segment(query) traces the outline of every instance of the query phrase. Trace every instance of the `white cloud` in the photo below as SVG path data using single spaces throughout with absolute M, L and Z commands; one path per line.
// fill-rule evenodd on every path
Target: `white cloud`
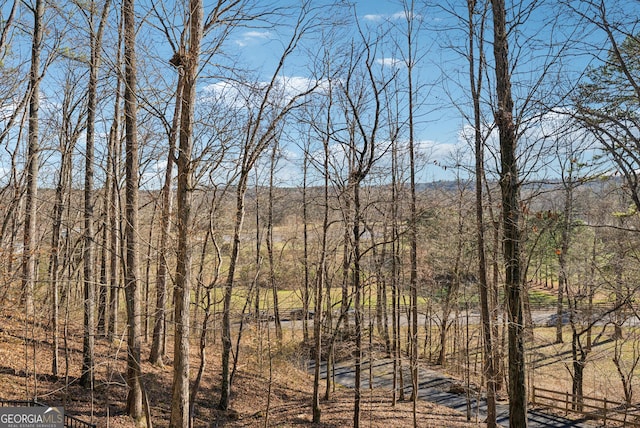
M 411 17 L 418 20 L 422 19 L 422 15 L 418 14 L 411 14 L 411 12 L 399 11 L 388 15 L 386 14 L 367 14 L 362 17 L 366 21 L 375 22 L 379 22 L 387 20 L 393 21 L 396 20 L 405 20 L 409 17 Z
M 204 88 L 204 96 L 203 101 L 216 102 L 222 102 L 231 107 L 238 108 L 246 108 L 259 103 L 262 98 L 263 90 L 268 86 L 268 82 L 257 82 L 253 87 L 239 83 L 221 81 L 209 85 Z M 276 78 L 275 85 L 270 97 L 273 102 L 282 104 L 288 102 L 295 96 L 309 90 L 316 84 L 315 80 L 304 77 L 296 76 L 280 76 Z
M 452 154 L 456 149 L 457 145 L 452 143 L 443 143 L 432 140 L 420 140 L 414 144 L 416 152 L 423 155 L 436 160 L 442 160 L 446 158 Z
M 401 68 L 405 66 L 405 63 L 400 59 L 395 58 L 391 57 L 387 57 L 385 58 L 377 59 L 376 62 L 378 64 L 395 68 Z
M 244 47 L 257 42 L 261 40 L 267 40 L 271 38 L 272 34 L 268 31 L 257 31 L 248 31 L 242 34 L 240 38 L 235 41 L 236 44 L 241 47 Z
M 277 78 L 278 85 L 287 96 L 293 96 L 300 93 L 305 92 L 312 88 L 316 84 L 315 80 L 304 77 L 294 76 L 283 76 Z
M 244 107 L 246 104 L 245 102 L 246 96 L 242 91 L 243 87 L 239 85 L 224 81 L 221 81 L 208 85 L 204 88 L 202 101 L 214 103 L 221 102 L 231 107 L 240 108 Z
M 408 15 L 409 14 L 404 11 L 399 11 L 401 12 L 397 12 L 391 15 L 391 18 L 395 20 L 402 19 L 406 19 L 406 18 Z
M 367 14 L 363 16 L 363 19 L 367 21 L 378 22 L 382 21 L 385 17 L 384 15 L 376 14 Z
M 422 15 L 413 13 L 408 11 L 401 11 L 395 13 L 391 15 L 391 19 L 396 20 L 401 20 L 399 19 L 406 20 L 407 18 L 411 18 L 416 20 L 420 20 L 422 19 Z
M 244 38 L 261 39 L 266 39 L 270 38 L 271 34 L 270 32 L 266 31 L 248 31 L 243 34 Z

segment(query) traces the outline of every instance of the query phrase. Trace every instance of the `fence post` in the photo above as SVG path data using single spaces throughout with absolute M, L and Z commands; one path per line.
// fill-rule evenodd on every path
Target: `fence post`
M 565 395 L 565 416 L 568 415 L 569 409 L 569 394 L 566 390 Z
M 607 420 L 607 399 L 605 396 L 604 401 L 603 416 L 604 424 L 602 425 L 606 426 Z
M 532 404 L 535 405 L 536 403 L 536 388 L 534 384 L 532 387 Z

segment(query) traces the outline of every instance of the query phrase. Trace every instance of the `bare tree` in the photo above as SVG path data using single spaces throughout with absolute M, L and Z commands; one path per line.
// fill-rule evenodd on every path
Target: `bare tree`
M 496 352 L 496 342 L 493 333 L 493 321 L 492 312 L 498 309 L 491 304 L 487 270 L 483 195 L 485 137 L 482 132 L 481 99 L 483 84 L 483 78 L 486 68 L 484 48 L 484 30 L 487 13 L 488 3 L 483 1 L 479 3 L 475 0 L 468 0 L 467 4 L 468 14 L 468 43 L 469 81 L 473 105 L 473 115 L 475 166 L 476 227 L 478 254 L 478 278 L 483 334 L 484 358 L 484 373 L 486 377 L 487 399 L 487 427 L 496 427 L 496 396 L 497 372 L 495 360 Z M 478 50 L 478 57 L 476 58 L 476 46 Z M 479 23 L 475 18 L 479 14 Z
M 225 283 L 223 316 L 222 323 L 222 376 L 221 393 L 218 408 L 222 410 L 227 410 L 230 403 L 230 391 L 232 383 L 231 356 L 232 347 L 231 334 L 231 299 L 235 283 L 235 278 L 240 248 L 240 234 L 243 228 L 245 209 L 245 198 L 250 174 L 255 164 L 261 155 L 273 142 L 282 123 L 290 111 L 298 107 L 317 86 L 318 82 L 312 82 L 309 87 L 294 95 L 284 97 L 280 94 L 284 101 L 283 105 L 274 104 L 278 89 L 288 89 L 279 87 L 280 77 L 285 61 L 296 49 L 299 42 L 312 25 L 314 9 L 306 2 L 301 7 L 292 34 L 279 59 L 278 64 L 266 86 L 258 94 L 257 100 L 252 96 L 248 97 L 249 107 L 255 109 L 244 133 L 239 162 L 239 172 L 235 198 L 235 217 L 229 268 Z M 238 351 L 234 355 L 237 362 Z M 252 105 L 256 101 L 257 109 Z
M 189 333 L 191 289 L 191 248 L 190 237 L 193 179 L 193 163 L 192 159 L 193 141 L 193 120 L 196 98 L 196 86 L 200 54 L 200 49 L 203 32 L 203 7 L 202 0 L 190 0 L 188 15 L 188 47 L 179 49 L 180 60 L 179 65 L 183 74 L 183 87 L 180 96 L 181 104 L 178 157 L 176 163 L 178 172 L 177 183 L 177 223 L 178 243 L 176 277 L 176 287 L 174 292 L 175 312 L 174 369 L 170 427 L 189 427 Z
M 503 248 L 505 268 L 505 287 L 508 310 L 509 384 L 509 421 L 512 426 L 527 427 L 527 401 L 526 386 L 524 320 L 522 298 L 523 291 L 520 248 L 521 243 L 519 190 L 520 184 L 518 173 L 516 131 L 513 116 L 514 109 L 511 88 L 508 35 L 506 28 L 505 0 L 492 0 L 494 37 L 493 46 L 494 50 L 497 103 L 494 112 L 497 127 L 499 131 L 500 149 L 500 182 L 502 198 L 503 224 Z
M 14 21 L 19 2 L 18 0 L 14 0 L 9 11 L 9 13 L 6 17 L 2 16 L 2 25 L 0 31 L 0 58 L 4 58 L 7 52 L 7 40 L 9 36 L 11 30 L 14 24 Z M 5 10 L 3 6 L 3 11 Z
M 83 273 L 84 287 L 84 328 L 82 373 L 79 383 L 85 387 L 93 387 L 93 359 L 95 335 L 95 284 L 94 231 L 94 158 L 95 122 L 96 118 L 98 73 L 101 61 L 102 41 L 110 4 L 110 0 L 106 0 L 102 8 L 98 27 L 94 33 L 95 19 L 94 3 L 89 6 L 93 9 L 88 11 L 89 16 L 90 44 L 90 66 L 87 96 L 87 115 L 85 153 L 84 211 L 84 246 L 83 263 L 84 269 Z
M 62 236 L 64 213 L 70 199 L 69 190 L 72 184 L 73 151 L 81 133 L 84 120 L 84 105 L 81 99 L 78 99 L 79 89 L 79 79 L 71 69 L 65 79 L 64 94 L 61 109 L 58 135 L 60 158 L 60 165 L 55 192 L 53 212 L 53 218 L 51 238 L 51 247 L 48 272 L 51 283 L 52 311 L 52 375 L 57 377 L 59 373 L 60 323 L 60 316 L 59 309 L 62 271 L 61 267 L 65 264 L 64 257 Z
M 122 4 L 123 14 L 125 81 L 124 102 L 125 130 L 125 155 L 126 159 L 125 172 L 126 189 L 125 196 L 125 228 L 126 250 L 125 290 L 127 311 L 128 331 L 127 373 L 126 380 L 129 388 L 127 400 L 127 412 L 138 424 L 144 419 L 143 408 L 143 391 L 141 379 L 142 373 L 140 363 L 141 354 L 140 349 L 141 324 L 140 320 L 141 310 L 140 306 L 138 232 L 139 168 L 137 117 L 137 101 L 136 97 L 137 75 L 135 42 L 136 28 L 134 8 L 134 0 L 124 0 Z
M 175 100 L 174 116 L 169 133 L 169 146 L 163 186 L 161 192 L 161 221 L 160 242 L 158 252 L 158 264 L 156 276 L 156 305 L 154 317 L 154 325 L 151 349 L 149 360 L 154 364 L 161 364 L 165 354 L 166 334 L 166 313 L 167 291 L 168 259 L 167 255 L 169 235 L 171 228 L 171 216 L 173 201 L 172 195 L 173 169 L 176 143 L 178 134 L 183 87 L 183 73 L 179 71 Z
M 107 225 L 109 230 L 108 245 L 109 259 L 108 308 L 107 337 L 112 341 L 117 334 L 119 299 L 120 293 L 120 262 L 123 255 L 120 251 L 120 229 L 121 225 L 119 213 L 121 213 L 120 176 L 120 164 L 122 151 L 121 136 L 121 124 L 122 80 L 118 72 L 114 100 L 114 117 L 109 132 L 107 152 L 107 162 L 105 186 L 107 193 L 106 197 Z M 121 68 L 120 48 L 118 51 L 116 65 Z M 119 40 L 118 46 L 122 45 Z
M 271 155 L 270 154 L 268 201 L 267 212 L 267 219 L 266 242 L 269 266 L 269 283 L 272 293 L 275 328 L 276 328 L 276 336 L 278 341 L 282 341 L 282 326 L 279 313 L 278 290 L 275 271 L 274 246 L 273 224 L 274 220 L 274 178 L 275 178 L 279 147 L 278 140 L 281 137 L 278 135 L 272 144 Z M 308 303 L 302 304 L 308 307 Z M 304 323 L 305 316 L 302 317 Z
M 350 251 L 346 254 L 344 264 L 348 267 L 349 283 L 353 291 L 355 331 L 354 388 L 354 411 L 353 422 L 356 427 L 360 424 L 361 391 L 363 316 L 362 308 L 363 294 L 362 265 L 363 250 L 361 242 L 364 229 L 363 206 L 361 196 L 361 187 L 377 160 L 386 150 L 378 139 L 382 123 L 383 94 L 386 87 L 395 76 L 379 78 L 374 67 L 377 51 L 377 40 L 370 40 L 358 23 L 358 29 L 362 44 L 353 43 L 348 55 L 346 76 L 340 87 L 340 93 L 344 100 L 345 137 L 342 142 L 349 167 L 345 190 L 345 196 L 349 202 L 344 208 L 345 234 L 346 241 L 350 246 Z
M 33 295 L 37 273 L 36 231 L 37 213 L 38 209 L 37 204 L 39 160 L 39 122 L 41 67 L 41 57 L 44 30 L 43 26 L 44 0 L 35 0 L 35 4 L 30 8 L 34 16 L 31 53 L 31 62 L 29 80 L 28 145 L 26 165 L 27 186 L 26 191 L 25 214 L 23 248 L 23 265 L 22 291 L 27 316 L 33 315 L 34 307 Z
M 419 383 L 418 376 L 418 277 L 417 244 L 418 240 L 417 231 L 417 209 L 416 180 L 417 169 L 416 162 L 415 131 L 415 107 L 414 78 L 413 74 L 415 65 L 417 36 L 416 19 L 413 0 L 403 2 L 404 13 L 406 21 L 406 50 L 405 64 L 407 72 L 408 110 L 408 130 L 409 134 L 408 147 L 409 154 L 410 210 L 409 228 L 410 256 L 410 277 L 409 281 L 411 314 L 411 345 L 410 362 L 412 385 L 413 417 L 413 426 L 417 428 L 417 399 Z

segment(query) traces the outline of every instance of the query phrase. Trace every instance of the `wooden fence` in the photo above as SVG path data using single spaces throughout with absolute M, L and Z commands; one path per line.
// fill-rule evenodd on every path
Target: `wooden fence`
M 583 396 L 581 402 L 574 394 L 567 392 L 561 392 L 538 387 L 534 386 L 532 400 L 533 404 L 562 411 L 566 414 L 570 412 L 582 415 L 586 419 L 597 419 L 602 420 L 605 427 L 608 423 L 621 424 L 624 426 L 635 426 L 640 427 L 640 405 L 636 404 L 627 405 L 629 404 L 603 399 Z

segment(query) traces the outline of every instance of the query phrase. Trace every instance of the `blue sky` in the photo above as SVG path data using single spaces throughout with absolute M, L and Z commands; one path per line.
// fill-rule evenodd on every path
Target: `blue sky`
M 469 176 L 469 170 L 460 172 L 454 166 L 460 163 L 466 166 L 472 164 L 470 145 L 463 138 L 469 125 L 462 113 L 470 114 L 470 97 L 468 87 L 468 65 L 461 55 L 466 49 L 465 25 L 437 5 L 424 9 L 417 0 L 414 12 L 419 23 L 416 48 L 418 60 L 414 71 L 417 111 L 415 143 L 424 155 L 425 164 L 421 171 L 421 181 L 448 180 L 456 178 L 456 173 L 465 178 Z M 541 2 L 519 29 L 518 40 L 511 38 L 519 62 L 513 76 L 513 90 L 517 114 L 532 118 L 539 115 L 538 107 L 528 100 L 532 86 L 537 88 L 532 98 L 552 102 L 558 83 L 548 83 L 539 77 L 547 72 L 549 82 L 569 79 L 569 74 L 582 72 L 597 51 L 586 52 L 573 45 L 569 61 L 555 57 L 566 37 L 580 38 L 571 32 L 577 30 L 570 20 L 556 19 L 557 2 Z M 383 28 L 390 28 L 397 33 L 381 44 L 377 59 L 380 67 L 397 68 L 402 75 L 404 67 L 391 41 L 406 24 L 402 4 L 395 1 L 374 1 L 358 0 L 353 8 L 364 32 L 376 32 Z M 274 53 L 281 49 L 281 35 L 277 29 L 248 29 L 234 34 L 233 42 L 243 58 L 251 58 L 248 62 L 268 74 L 273 66 Z M 548 118 L 537 118 L 527 126 L 531 129 L 523 135 L 523 146 L 541 153 L 551 150 L 552 141 L 538 137 L 542 134 L 538 129 L 558 122 L 557 115 L 552 115 Z M 524 154 L 522 158 L 528 161 L 523 172 L 534 178 L 543 178 L 558 174 L 548 160 L 535 161 L 535 155 Z M 289 78 L 304 79 L 307 56 L 303 52 L 299 63 L 294 59 L 285 72 Z M 587 38 L 595 45 L 601 45 L 601 34 L 592 33 L 579 35 Z M 466 16 L 466 3 L 453 2 L 460 16 Z M 485 82 L 484 102 L 490 101 L 492 89 Z M 490 165 L 495 165 L 497 152 L 494 148 L 487 157 Z M 491 44 L 485 46 L 488 64 L 492 63 Z M 485 119 L 490 127 L 492 119 L 491 113 L 485 106 Z M 291 159 L 299 155 L 294 146 L 288 148 Z M 490 40 L 492 36 L 489 19 L 485 36 Z M 355 36 L 355 25 L 352 32 L 344 34 Z M 494 136 L 489 143 L 497 146 Z M 493 78 L 489 69 L 486 76 Z M 283 168 L 292 171 L 295 167 Z
M 452 156 L 461 151 L 466 151 L 461 163 L 470 163 L 468 145 L 462 138 L 467 123 L 460 112 L 469 112 L 467 65 L 455 48 L 464 47 L 463 26 L 440 8 L 433 5 L 428 9 L 420 9 L 417 5 L 415 12 L 421 24 L 417 45 L 418 60 L 415 71 L 416 101 L 419 107 L 416 125 L 416 144 L 426 155 L 421 181 L 428 181 L 455 178 Z M 573 21 L 562 16 L 555 22 L 557 2 L 548 1 L 532 14 L 521 28 L 523 32 L 520 40 L 530 44 L 514 44 L 520 47 L 518 67 L 514 76 L 514 94 L 517 109 L 522 108 L 529 87 L 536 82 L 547 57 L 555 52 L 547 47 L 551 38 L 556 43 L 569 35 L 575 38 L 582 38 L 580 46 L 573 46 L 571 54 L 554 64 L 552 77 L 562 84 L 568 73 L 578 73 L 606 46 L 602 42 L 602 33 L 597 30 L 577 27 Z M 225 45 L 225 55 L 212 57 L 211 61 L 247 70 L 247 78 L 265 81 L 271 75 L 291 25 L 291 18 L 282 18 L 281 25 L 270 26 L 252 22 L 245 27 L 234 29 Z M 356 17 L 366 33 L 401 25 L 405 19 L 401 2 L 357 0 L 355 4 Z M 166 83 L 170 85 L 176 71 L 166 64 L 172 53 L 162 34 L 147 22 L 138 39 L 138 55 L 156 66 Z M 320 49 L 317 38 L 307 40 L 299 53 L 288 61 L 280 76 L 290 85 L 301 87 L 311 76 L 309 69 L 309 57 Z M 390 38 L 381 45 L 376 57 L 380 69 L 395 70 L 403 74 L 403 66 Z M 282 181 L 299 184 L 301 151 L 292 143 L 285 150 L 290 162 L 282 165 Z M 62 87 L 62 76 L 52 72 L 43 80 L 43 91 L 48 91 L 47 96 L 51 96 Z M 200 91 L 205 97 L 207 88 L 224 85 L 223 80 L 204 72 L 201 81 Z M 169 27 L 179 28 L 182 24 L 181 11 L 168 10 L 165 15 Z M 140 0 L 137 4 L 138 16 L 152 21 L 150 4 L 151 0 Z M 546 101 L 553 96 L 554 84 L 544 82 L 538 88 L 537 97 Z M 162 175 L 163 161 L 147 164 L 151 174 L 155 171 Z M 356 35 L 354 22 L 340 34 L 344 39 Z M 620 16 L 624 19 L 634 6 L 620 3 Z M 277 0 L 275 5 L 300 4 L 292 0 Z M 109 112 L 106 110 L 103 125 L 106 133 L 109 123 Z M 462 15 L 465 7 L 464 2 L 453 2 Z M 180 3 L 153 3 L 170 9 Z M 526 137 L 530 139 L 540 134 L 534 128 Z M 487 45 L 487 58 L 490 64 L 492 53 Z M 330 3 L 313 0 L 312 6 Z M 553 174 L 553 168 L 546 167 L 543 172 Z M 489 101 L 491 88 L 485 94 L 485 101 Z M 144 81 L 146 76 L 141 76 L 141 84 L 150 84 Z M 8 162 L 9 158 L 3 155 L 2 163 Z M 28 51 L 25 47 L 23 58 L 27 58 Z M 487 111 L 487 120 L 491 122 L 491 114 Z M 55 113 L 56 104 L 52 102 L 51 107 Z M 524 144 L 532 143 L 525 138 Z M 257 2 L 263 8 L 264 2 Z M 115 8 L 111 14 L 117 15 Z
M 433 63 L 444 58 L 451 62 L 455 56 L 450 52 L 436 51 L 439 37 L 439 18 L 421 15 L 422 24 L 417 45 L 419 55 L 423 57 L 415 68 L 416 86 L 424 87 L 415 98 L 420 107 L 416 127 L 416 146 L 422 149 L 428 160 L 428 166 L 422 169 L 422 181 L 429 181 L 454 178 L 453 169 L 443 167 L 451 162 L 450 154 L 463 144 L 459 138 L 463 123 L 456 109 L 451 104 L 444 86 L 439 86 L 435 83 L 441 79 L 441 70 Z M 263 79 L 268 79 L 282 48 L 282 39 L 287 35 L 286 30 L 274 28 L 253 28 L 235 32 L 231 39 L 231 44 L 239 55 L 240 60 L 259 71 L 263 70 Z M 378 31 L 381 27 L 404 26 L 405 15 L 401 4 L 393 1 L 356 1 L 355 12 L 364 31 Z M 302 80 L 308 77 L 308 51 L 303 51 L 298 58 L 290 58 L 288 64 L 285 68 L 285 73 L 289 78 Z M 400 60 L 391 53 L 392 43 L 389 39 L 380 50 L 377 60 L 380 67 L 403 68 Z M 295 147 L 289 147 L 288 152 L 291 158 L 301 155 Z M 351 33 L 346 35 L 356 36 L 354 25 Z M 283 168 L 291 171 L 295 167 Z M 428 13 L 435 13 L 435 8 Z

